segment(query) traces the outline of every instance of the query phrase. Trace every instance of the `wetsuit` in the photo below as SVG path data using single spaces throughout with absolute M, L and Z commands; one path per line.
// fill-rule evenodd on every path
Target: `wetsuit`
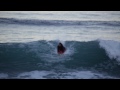
M 64 46 L 63 45 L 59 46 L 58 44 L 57 49 L 58 53 L 62 54 L 62 52 L 63 54 L 65 50 L 66 50 Z

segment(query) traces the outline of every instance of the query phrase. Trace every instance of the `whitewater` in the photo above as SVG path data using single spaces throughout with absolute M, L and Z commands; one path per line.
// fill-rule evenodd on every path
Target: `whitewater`
M 120 78 L 120 11 L 0 11 L 0 79 L 116 79 Z M 66 52 L 62 55 L 58 55 L 57 50 L 57 46 L 60 41 L 66 48 Z

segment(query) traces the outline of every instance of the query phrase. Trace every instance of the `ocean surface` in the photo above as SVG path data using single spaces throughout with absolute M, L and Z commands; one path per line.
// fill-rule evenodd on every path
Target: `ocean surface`
M 120 79 L 120 11 L 0 11 L 0 79 Z M 60 41 L 67 49 L 65 53 L 60 56 L 57 52 L 57 46 Z

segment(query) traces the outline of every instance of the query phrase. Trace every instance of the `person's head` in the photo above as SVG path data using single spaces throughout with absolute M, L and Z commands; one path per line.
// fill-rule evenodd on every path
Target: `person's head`
M 59 43 L 59 46 L 63 46 L 62 43 Z

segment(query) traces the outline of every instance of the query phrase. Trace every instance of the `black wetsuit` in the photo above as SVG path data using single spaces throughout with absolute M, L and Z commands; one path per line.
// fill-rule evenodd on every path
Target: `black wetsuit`
M 65 51 L 65 47 L 63 46 L 59 46 L 58 44 L 57 49 L 57 51 L 60 52 L 64 52 Z

